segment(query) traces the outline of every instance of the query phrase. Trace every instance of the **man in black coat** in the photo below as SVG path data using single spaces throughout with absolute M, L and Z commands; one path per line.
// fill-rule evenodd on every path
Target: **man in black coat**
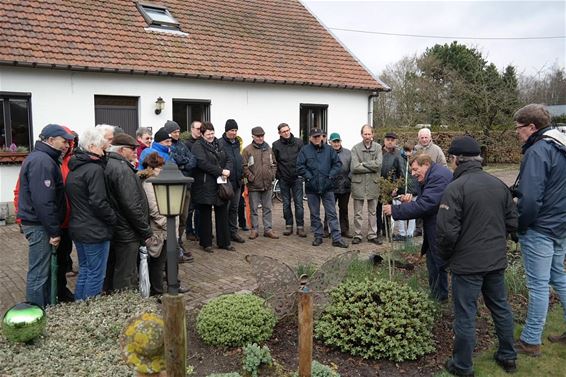
M 454 308 L 454 342 L 453 357 L 447 361 L 446 368 L 450 373 L 460 376 L 473 376 L 472 354 L 475 346 L 475 323 L 477 308 L 477 299 L 481 292 L 486 305 L 491 312 L 499 342 L 499 347 L 494 357 L 496 362 L 508 373 L 516 370 L 515 360 L 517 356 L 513 344 L 513 316 L 507 300 L 504 273 L 507 266 L 506 253 L 507 233 L 517 231 L 518 215 L 510 191 L 503 182 L 482 170 L 479 144 L 470 135 L 454 139 L 448 152 L 454 172 L 454 181 L 448 185 L 442 197 L 437 219 L 437 242 L 440 256 L 448 262 L 452 275 L 452 288 Z
M 105 283 L 105 290 L 132 289 L 138 287 L 137 266 L 137 258 L 139 246 L 149 240 L 152 234 L 149 222 L 149 209 L 147 199 L 140 180 L 133 165 L 136 159 L 137 142 L 134 138 L 126 134 L 119 134 L 114 136 L 112 143 L 108 150 L 108 160 L 105 170 L 106 183 L 110 202 L 115 211 L 117 218 L 109 253 Z
M 291 206 L 291 201 L 294 201 L 295 216 L 295 220 L 299 237 L 307 237 L 304 228 L 303 186 L 303 180 L 297 172 L 296 165 L 299 152 L 303 146 L 302 140 L 296 137 L 291 133 L 290 126 L 285 123 L 278 124 L 278 132 L 281 138 L 272 144 L 272 149 L 276 159 L 277 168 L 276 177 L 279 181 L 279 186 L 281 191 L 283 206 L 283 213 L 286 226 L 283 235 L 288 236 L 293 233 L 293 212 Z
M 223 150 L 227 153 L 232 162 L 232 170 L 229 179 L 234 191 L 234 196 L 228 205 L 228 218 L 231 240 L 240 243 L 244 243 L 245 241 L 238 233 L 238 211 L 242 192 L 243 174 L 243 160 L 240 151 L 241 145 L 237 137 L 238 129 L 238 123 L 233 119 L 228 119 L 225 124 L 225 132 L 219 140 L 219 144 Z

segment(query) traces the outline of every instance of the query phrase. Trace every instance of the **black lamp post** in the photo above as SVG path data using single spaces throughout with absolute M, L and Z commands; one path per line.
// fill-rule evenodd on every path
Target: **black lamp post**
M 175 217 L 181 214 L 183 209 L 187 189 L 194 180 L 193 178 L 183 176 L 175 163 L 169 162 L 164 165 L 160 174 L 147 180 L 148 182 L 152 183 L 154 190 L 160 215 L 167 216 L 167 273 L 168 293 L 175 295 L 179 293 L 178 274 L 177 242 Z

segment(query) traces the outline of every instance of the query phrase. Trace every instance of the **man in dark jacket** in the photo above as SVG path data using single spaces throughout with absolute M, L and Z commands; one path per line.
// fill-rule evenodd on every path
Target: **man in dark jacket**
M 432 297 L 442 303 L 448 301 L 448 282 L 444 259 L 440 257 L 436 244 L 436 218 L 442 195 L 446 187 L 452 181 L 452 174 L 449 169 L 439 164 L 433 163 L 431 157 L 426 154 L 420 154 L 410 159 L 412 175 L 416 177 L 420 187 L 420 193 L 416 201 L 412 201 L 412 194 L 406 194 L 402 196 L 400 205 L 383 205 L 383 212 L 387 215 L 392 215 L 394 220 L 407 220 L 422 217 L 424 226 L 424 236 L 421 253 L 426 255 L 429 285 Z
M 285 123 L 278 124 L 278 132 L 281 138 L 272 144 L 272 148 L 277 162 L 277 169 L 276 176 L 279 181 L 279 186 L 281 191 L 283 206 L 283 213 L 285 221 L 285 228 L 283 235 L 288 236 L 293 233 L 293 213 L 291 207 L 291 200 L 294 204 L 295 214 L 295 219 L 297 227 L 297 234 L 301 237 L 307 237 L 304 228 L 303 186 L 303 179 L 297 174 L 296 167 L 297 157 L 300 150 L 303 146 L 302 140 L 295 137 L 291 132 L 289 125 Z
M 194 241 L 198 240 L 199 214 L 198 210 L 196 210 L 192 200 L 189 206 L 189 211 L 187 220 L 186 231 L 186 238 L 189 240 Z M 190 128 L 190 134 L 188 138 L 185 142 L 185 144 L 192 152 L 192 147 L 197 140 L 202 137 L 201 130 L 202 122 L 196 120 L 191 123 Z
M 196 166 L 197 162 L 196 158 L 187 146 L 183 142 L 179 140 L 180 136 L 180 127 L 177 122 L 169 120 L 165 123 L 164 128 L 171 138 L 172 143 L 170 149 L 171 160 L 175 162 L 181 172 L 185 176 L 192 176 L 192 171 Z M 182 238 L 183 233 L 185 229 L 189 210 L 190 198 L 190 190 L 187 188 L 185 200 L 182 212 L 179 217 L 178 240 L 179 253 L 178 258 L 179 263 L 189 262 L 190 263 L 194 261 L 194 259 L 190 250 L 184 248 Z
M 310 143 L 302 148 L 297 159 L 297 173 L 305 178 L 305 188 L 310 211 L 311 227 L 314 233 L 313 247 L 322 245 L 323 231 L 323 227 L 320 216 L 320 203 L 322 202 L 329 225 L 332 238 L 332 245 L 336 247 L 347 248 L 348 244 L 344 242 L 340 233 L 340 228 L 336 214 L 335 201 L 333 190 L 333 181 L 340 171 L 342 163 L 334 150 L 328 145 L 322 142 L 323 130 L 315 128 L 310 130 Z
M 275 239 L 279 238 L 272 229 L 272 184 L 275 177 L 276 169 L 276 160 L 271 147 L 264 140 L 265 133 L 262 127 L 253 127 L 252 132 L 253 142 L 244 148 L 242 153 L 244 172 L 247 182 L 251 210 L 252 228 L 250 232 L 249 239 L 254 239 L 258 237 L 259 222 L 258 217 L 258 208 L 261 203 L 262 214 L 262 218 L 264 229 L 264 237 Z
M 219 143 L 222 149 L 228 154 L 228 158 L 232 161 L 232 170 L 229 179 L 232 185 L 234 193 L 234 197 L 230 201 L 228 205 L 228 218 L 231 240 L 240 243 L 244 243 L 245 241 L 238 233 L 238 210 L 242 193 L 243 173 L 243 160 L 240 151 L 241 146 L 237 137 L 238 129 L 238 123 L 233 119 L 228 119 L 225 124 L 225 132 L 219 140 Z
M 110 202 L 115 211 L 117 218 L 116 226 L 114 227 L 107 267 L 105 282 L 105 290 L 114 290 L 134 288 L 138 287 L 137 268 L 138 247 L 146 242 L 153 235 L 149 223 L 149 211 L 147 199 L 141 183 L 132 164 L 135 163 L 137 142 L 134 138 L 126 134 L 119 134 L 114 136 L 112 143 L 108 150 L 108 160 L 105 170 L 106 183 Z
M 454 345 L 452 358 L 447 361 L 446 368 L 450 373 L 461 376 L 473 376 L 473 367 L 472 356 L 475 345 L 477 300 L 481 292 L 486 305 L 491 313 L 500 345 L 495 355 L 495 361 L 508 373 L 516 370 L 516 353 L 513 346 L 513 315 L 507 300 L 504 272 L 507 265 L 506 253 L 507 234 L 517 230 L 517 214 L 510 190 L 504 183 L 482 170 L 479 144 L 470 135 L 454 139 L 448 151 L 454 173 L 454 180 L 447 187 L 442 197 L 437 218 L 437 243 L 440 255 L 448 264 L 452 273 L 452 290 L 454 309 Z
M 49 302 L 50 259 L 52 247 L 57 247 L 61 240 L 61 230 L 60 226 L 64 221 L 66 210 L 64 187 L 60 166 L 60 157 L 69 147 L 69 142 L 74 139 L 74 135 L 70 134 L 61 126 L 54 124 L 48 124 L 41 132 L 33 150 L 24 161 L 21 168 L 19 178 L 20 186 L 17 218 L 21 221 L 23 232 L 29 244 L 28 269 L 26 284 L 26 300 L 42 307 L 46 306 Z
M 333 181 L 333 190 L 335 198 L 339 211 L 338 215 L 341 232 L 342 237 L 349 238 L 353 238 L 349 231 L 349 221 L 348 208 L 351 190 L 351 174 L 350 170 L 351 162 L 351 152 L 349 149 L 342 147 L 341 138 L 339 134 L 335 132 L 330 134 L 329 140 L 331 146 L 338 155 L 342 165 L 340 171 Z M 325 226 L 325 232 L 327 230 L 328 225 L 326 221 Z
M 549 295 L 549 283 L 560 298 L 566 319 L 566 274 L 564 267 L 566 248 L 566 137 L 559 130 L 550 128 L 550 114 L 544 105 L 530 104 L 518 110 L 514 116 L 516 132 L 523 143 L 524 156 L 521 164 L 517 188 L 519 220 L 518 231 L 529 291 L 529 302 L 526 322 L 516 346 L 518 352 L 537 357 L 541 352 L 541 338 L 547 314 Z M 549 341 L 566 344 L 566 331 L 561 335 L 549 335 Z

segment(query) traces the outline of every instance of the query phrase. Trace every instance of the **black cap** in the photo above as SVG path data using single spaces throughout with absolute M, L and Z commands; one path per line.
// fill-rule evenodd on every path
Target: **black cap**
M 258 126 L 259 127 L 253 127 L 251 131 L 252 135 L 257 136 L 261 136 L 265 135 L 265 130 L 264 132 L 263 128 Z
M 448 151 L 449 155 L 462 156 L 476 156 L 480 155 L 481 151 L 480 146 L 475 139 L 470 136 L 467 135 L 463 136 L 454 138 L 452 142 Z
M 228 119 L 225 124 L 225 130 L 226 132 L 230 130 L 236 129 L 236 130 L 238 129 L 238 125 L 236 121 L 233 119 Z
M 312 128 L 310 131 L 309 136 L 317 136 L 325 134 L 325 133 L 322 129 L 318 128 Z
M 164 127 L 163 127 L 159 129 L 154 136 L 154 141 L 159 143 L 160 142 L 169 139 L 171 139 L 171 137 Z
M 396 138 L 398 138 L 396 134 L 397 133 L 391 132 L 389 132 L 385 134 L 384 138 L 398 139 Z

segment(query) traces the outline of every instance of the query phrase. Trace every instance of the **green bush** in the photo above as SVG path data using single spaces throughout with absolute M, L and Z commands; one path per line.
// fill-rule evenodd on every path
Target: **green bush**
M 340 374 L 338 373 L 330 367 L 315 360 L 312 361 L 311 373 L 311 377 L 340 377 Z M 298 377 L 298 373 L 296 372 L 291 376 L 296 377 Z
M 217 346 L 231 346 L 236 347 L 255 342 L 262 342 L 270 338 L 277 320 L 271 310 L 265 307 L 263 299 L 250 294 L 231 294 L 218 297 L 212 300 L 203 307 L 198 315 L 196 327 L 199 335 L 205 343 Z
M 407 286 L 393 281 L 367 279 L 363 281 L 347 281 L 331 292 L 332 302 L 315 325 L 315 336 L 325 344 L 350 354 L 368 359 L 387 359 L 395 361 L 413 360 L 435 350 L 432 335 L 432 329 L 436 314 L 436 307 L 424 293 L 415 291 Z
M 262 365 L 266 365 L 271 366 L 273 362 L 269 348 L 266 346 L 260 347 L 255 343 L 246 345 L 243 349 L 244 358 L 243 361 L 243 369 L 247 372 L 253 377 L 257 377 L 259 370 Z

